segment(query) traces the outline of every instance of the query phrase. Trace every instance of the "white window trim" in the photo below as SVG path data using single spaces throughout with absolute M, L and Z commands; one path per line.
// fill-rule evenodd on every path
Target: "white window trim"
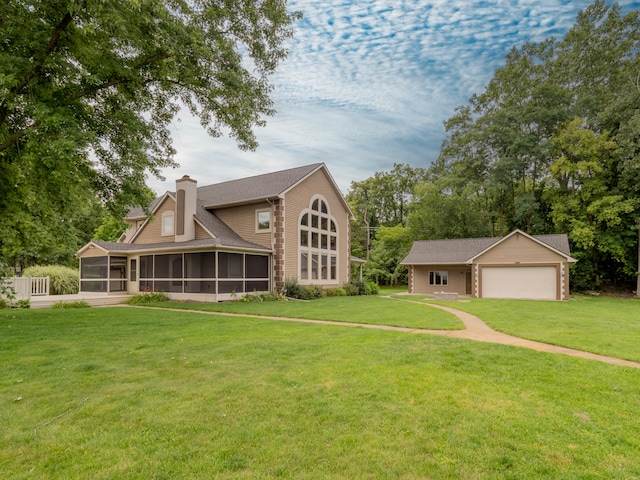
M 173 211 L 166 211 L 162 213 L 161 224 L 161 236 L 173 236 L 175 232 L 175 217 Z M 171 228 L 168 230 L 166 221 L 167 223 L 169 216 L 171 219 Z
M 261 209 L 255 209 L 255 233 L 271 233 L 273 226 L 273 216 L 271 208 Z M 269 228 L 260 228 L 259 217 L 260 213 L 265 213 L 265 212 L 269 214 Z

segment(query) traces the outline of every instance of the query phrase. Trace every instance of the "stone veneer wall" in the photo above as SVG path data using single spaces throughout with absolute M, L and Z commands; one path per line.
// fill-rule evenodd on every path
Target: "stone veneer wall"
M 274 202 L 273 211 L 274 218 L 273 222 L 274 254 L 273 259 L 274 281 L 274 289 L 279 292 L 284 287 L 285 275 L 285 251 L 284 214 L 284 199 L 279 199 Z

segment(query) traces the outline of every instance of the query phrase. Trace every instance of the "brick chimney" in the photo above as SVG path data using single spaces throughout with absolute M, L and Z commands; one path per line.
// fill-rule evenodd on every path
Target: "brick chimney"
M 195 224 L 194 217 L 196 213 L 197 195 L 197 181 L 186 175 L 176 181 L 176 194 L 177 198 L 176 209 L 176 223 L 175 242 L 181 242 L 195 239 Z

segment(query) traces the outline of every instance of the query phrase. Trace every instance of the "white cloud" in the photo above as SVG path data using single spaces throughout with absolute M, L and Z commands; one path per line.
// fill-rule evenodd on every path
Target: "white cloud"
M 389 170 L 398 162 L 425 167 L 436 158 L 444 135 L 443 122 L 453 114 L 455 107 L 466 103 L 471 94 L 480 93 L 513 46 L 564 34 L 574 22 L 578 11 L 592 2 L 583 0 L 374 0 L 291 0 L 289 9 L 303 11 L 304 17 L 290 46 L 290 55 L 273 78 L 277 116 L 267 119 L 268 127 L 256 131 L 260 144 L 256 152 L 240 152 L 228 138 L 208 138 L 197 121 L 184 114 L 184 122 L 175 124 L 174 135 L 180 169 L 166 172 L 167 182 L 152 181 L 151 186 L 157 191 L 174 188 L 174 179 L 187 172 L 205 184 L 316 162 L 325 162 L 343 191 L 347 190 L 351 182 L 365 179 L 377 171 Z M 627 11 L 640 8 L 640 1 L 620 1 L 620 5 Z

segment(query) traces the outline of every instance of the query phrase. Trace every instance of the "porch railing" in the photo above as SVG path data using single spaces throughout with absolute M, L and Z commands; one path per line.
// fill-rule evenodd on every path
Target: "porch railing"
M 13 277 L 5 280 L 9 286 L 13 288 L 17 299 L 28 299 L 34 296 L 45 296 L 49 295 L 50 289 L 50 276 L 44 277 Z

